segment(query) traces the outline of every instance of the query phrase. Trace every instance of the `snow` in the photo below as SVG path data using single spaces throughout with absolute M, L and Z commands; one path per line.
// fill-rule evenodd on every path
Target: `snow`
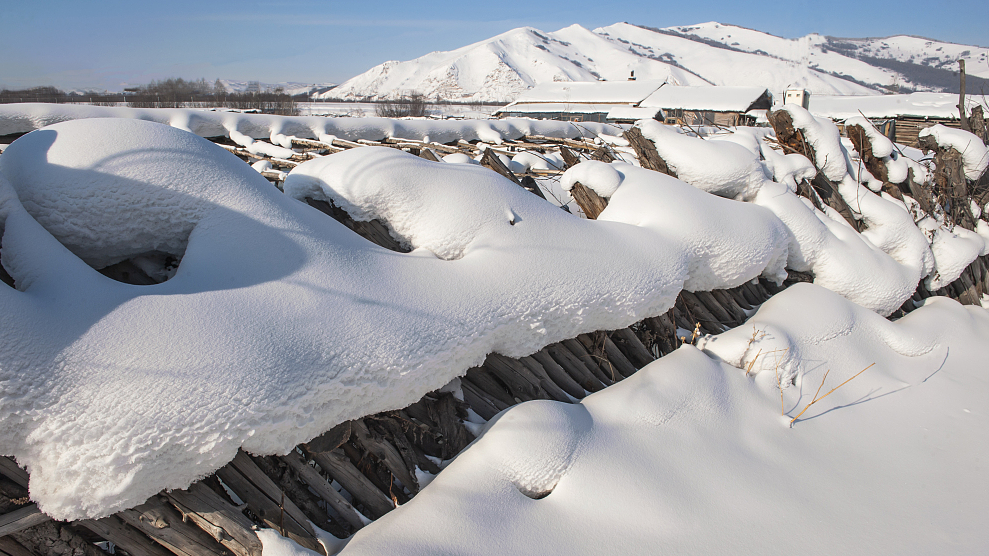
M 989 166 L 989 150 L 978 137 L 971 133 L 963 130 L 950 128 L 940 124 L 920 130 L 920 137 L 932 136 L 940 147 L 953 148 L 962 154 L 963 164 L 965 176 L 968 180 L 975 181 L 979 179 Z
M 72 105 L 33 104 L 26 103 L 0 105 L 0 135 L 23 133 L 60 122 L 80 119 L 103 118 L 131 118 L 162 123 L 206 137 L 239 137 L 244 143 L 248 139 L 270 139 L 279 135 L 315 139 L 332 136 L 353 141 L 364 139 L 377 141 L 386 138 L 416 139 L 442 143 L 460 140 L 499 143 L 531 135 L 566 138 L 591 137 L 620 134 L 622 130 L 611 124 L 583 122 L 576 125 L 570 122 L 508 118 L 499 120 L 399 120 L 384 118 L 332 118 L 312 116 L 285 116 L 223 112 L 188 109 L 145 109 Z
M 534 401 L 508 409 L 490 422 L 485 433 L 414 499 L 357 533 L 341 554 L 708 554 L 745 553 L 868 554 L 983 553 L 988 549 L 982 507 L 989 490 L 982 464 L 987 454 L 983 436 L 989 422 L 981 400 L 987 386 L 981 348 L 989 338 L 989 317 L 984 310 L 937 298 L 894 324 L 817 286 L 796 285 L 767 302 L 746 326 L 701 341 L 701 350 L 688 346 L 644 368 L 630 378 L 574 405 Z M 875 362 L 872 367 L 812 407 L 789 428 L 788 422 L 810 402 L 826 371 L 830 370 L 822 394 Z M 777 381 L 777 359 L 783 380 L 783 418 Z M 526 494 L 550 492 L 537 500 Z
M 31 496 L 47 514 L 62 519 L 102 516 L 137 504 L 164 488 L 181 488 L 230 461 L 239 447 L 257 454 L 280 454 L 345 420 L 405 406 L 483 361 L 487 353 L 524 356 L 550 343 L 594 330 L 619 328 L 669 309 L 681 288 L 734 287 L 765 273 L 779 277 L 787 241 L 785 230 L 762 208 L 713 197 L 673 179 L 630 166 L 617 168 L 626 177 L 600 221 L 587 221 L 563 212 L 487 169 L 472 165 L 434 163 L 390 148 L 358 148 L 299 164 L 285 180 L 288 194 L 330 199 L 358 218 L 379 218 L 416 251 L 405 255 L 378 248 L 326 216 L 282 193 L 227 151 L 180 129 L 135 119 L 94 118 L 60 123 L 18 139 L 0 157 L 4 265 L 19 289 L 0 288 L 0 299 L 9 323 L 0 341 L 0 378 L 6 394 L 0 400 L 0 446 L 31 471 Z M 183 255 L 171 280 L 151 287 L 121 284 L 99 274 L 68 250 L 80 251 L 96 266 L 137 253 L 164 251 Z
M 703 110 L 746 113 L 762 95 L 767 95 L 772 98 L 767 89 L 758 87 L 732 87 L 728 86 L 708 87 L 690 87 L 667 85 L 659 89 L 642 101 L 640 105 L 644 107 L 654 107 L 666 109 Z
M 809 109 L 815 116 L 841 120 L 859 116 L 875 119 L 889 119 L 901 116 L 908 116 L 934 118 L 959 119 L 958 107 L 959 99 L 957 94 L 930 92 L 917 92 L 909 94 L 845 96 L 823 95 L 812 95 Z M 981 105 L 985 110 L 989 105 L 989 98 L 981 95 L 967 95 L 966 102 L 969 113 L 974 106 Z
M 553 82 L 539 84 L 523 93 L 516 99 L 516 103 L 544 103 L 561 102 L 591 104 L 623 104 L 634 105 L 640 103 L 665 84 L 665 81 L 637 80 L 635 81 L 575 82 Z

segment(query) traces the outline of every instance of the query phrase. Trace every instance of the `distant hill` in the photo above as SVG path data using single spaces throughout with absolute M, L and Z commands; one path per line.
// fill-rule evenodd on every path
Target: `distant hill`
M 525 26 L 453 51 L 431 53 L 411 61 L 387 61 L 321 94 L 321 98 L 350 100 L 395 98 L 416 91 L 430 98 L 469 102 L 508 102 L 536 84 L 555 81 L 625 80 L 634 72 L 636 78 L 664 80 L 683 85 L 764 86 L 777 95 L 789 87 L 803 87 L 817 94 L 872 94 L 896 91 L 958 91 L 957 58 L 967 59 L 968 87 L 972 92 L 989 91 L 989 49 L 901 36 L 884 39 L 840 39 L 814 34 L 791 40 L 754 30 L 715 22 L 662 29 L 620 23 L 590 31 L 576 24 L 551 33 Z

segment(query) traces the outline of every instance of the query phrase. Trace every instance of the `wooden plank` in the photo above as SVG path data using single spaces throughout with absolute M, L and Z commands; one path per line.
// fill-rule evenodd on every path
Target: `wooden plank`
M 464 394 L 465 400 L 477 414 L 485 420 L 489 420 L 509 406 L 489 396 L 475 384 L 465 377 L 461 377 L 461 383 Z
M 34 526 L 51 520 L 51 517 L 41 512 L 36 504 L 30 504 L 0 516 L 0 537 L 12 534 Z
M 564 352 L 569 352 L 588 369 L 597 380 L 604 386 L 608 386 L 617 381 L 610 371 L 610 368 L 605 367 L 605 362 L 602 358 L 592 356 L 577 339 L 567 339 L 559 344 L 564 347 Z
M 35 553 L 26 548 L 11 537 L 0 537 L 0 555 L 7 556 L 37 556 Z M 137 556 L 144 556 L 142 555 L 134 555 Z
M 232 462 L 215 473 L 240 499 L 245 501 L 249 509 L 269 527 L 275 529 L 307 548 L 318 551 L 323 551 L 309 525 L 309 521 L 295 505 L 282 494 L 280 489 L 254 464 L 253 468 L 245 463 L 241 467 L 248 468 L 252 478 L 247 477 Z M 274 490 L 274 500 L 264 492 Z M 255 484 L 255 480 L 265 485 L 264 489 Z M 239 451 L 238 455 L 248 456 Z M 299 519 L 303 520 L 304 525 L 299 523 Z
M 29 481 L 29 477 L 28 473 L 9 458 L 4 456 L 0 456 L 0 472 L 5 476 L 23 488 L 28 488 Z
M 599 195 L 593 190 L 585 186 L 579 182 L 575 182 L 570 191 L 571 196 L 581 209 L 588 219 L 596 219 L 607 206 L 609 201 Z
M 523 365 L 539 379 L 539 386 L 551 396 L 551 399 L 562 402 L 569 403 L 572 401 L 570 396 L 559 386 L 552 380 L 544 367 L 537 361 L 530 357 L 522 357 L 517 360 Z
M 363 513 L 373 519 L 377 519 L 392 510 L 397 505 L 382 492 L 359 470 L 353 464 L 339 448 L 329 452 L 310 452 L 309 456 L 315 461 L 326 474 L 335 480 L 357 500 L 362 504 L 365 509 Z
M 95 520 L 89 518 L 73 522 L 119 547 L 132 556 L 171 556 L 170 552 L 161 545 L 153 541 L 146 535 L 137 529 L 127 524 L 115 515 Z
M 302 456 L 293 451 L 280 458 L 289 465 L 307 485 L 311 488 L 339 515 L 356 530 L 364 527 L 364 522 L 350 503 L 325 480 L 314 468 L 304 461 Z
M 607 382 L 602 381 L 603 374 L 594 362 L 594 369 L 577 354 L 566 345 L 568 341 L 548 345 L 543 349 L 586 391 L 595 392 L 612 383 L 609 379 L 604 378 Z
M 261 556 L 262 545 L 252 529 L 253 525 L 237 508 L 225 500 L 206 485 L 196 482 L 186 489 L 169 491 L 164 494 L 182 515 L 183 521 L 191 521 L 236 555 L 241 556 Z
M 531 359 L 542 367 L 547 375 L 563 390 L 571 396 L 577 399 L 582 399 L 585 395 L 585 389 L 569 375 L 544 349 L 531 355 L 523 359 Z
M 632 364 L 638 368 L 644 367 L 655 360 L 655 358 L 630 328 L 624 328 L 612 332 L 611 339 L 617 343 L 624 343 L 618 347 L 624 348 L 623 352 L 627 353 L 629 359 Z
M 414 495 L 419 491 L 418 481 L 407 467 L 401 455 L 395 447 L 385 439 L 371 432 L 362 419 L 352 421 L 354 435 L 358 442 L 370 453 L 377 457 L 394 476 Z
M 314 540 L 318 538 L 313 530 L 308 517 L 289 499 L 285 497 L 284 492 L 243 450 L 238 450 L 237 454 L 230 464 L 275 504 L 281 505 L 286 516 L 291 518 L 301 527 L 300 536 L 303 531 Z
M 178 556 L 233 556 L 231 552 L 218 543 L 204 531 L 184 523 L 178 512 L 154 496 L 144 504 L 114 514 L 130 526 L 139 530 L 153 539 Z
M 658 153 L 654 143 L 643 136 L 639 128 L 633 127 L 625 132 L 624 136 L 636 153 L 641 167 L 663 173 L 677 178 L 676 172 L 671 169 L 663 158 Z
M 476 367 L 467 370 L 465 376 L 471 383 L 483 392 L 490 398 L 507 407 L 526 400 L 518 399 L 505 387 L 500 382 L 496 381 L 491 371 L 483 367 Z

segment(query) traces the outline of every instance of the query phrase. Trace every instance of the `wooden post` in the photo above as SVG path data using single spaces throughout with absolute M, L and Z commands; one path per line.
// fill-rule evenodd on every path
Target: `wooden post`
M 607 207 L 608 201 L 589 188 L 579 182 L 575 182 L 570 190 L 570 194 L 588 219 L 596 219 L 600 214 Z
M 624 133 L 625 138 L 636 152 L 641 167 L 663 173 L 677 178 L 676 172 L 671 169 L 663 158 L 658 153 L 654 144 L 643 136 L 639 128 L 633 127 Z
M 961 130 L 971 131 L 967 115 L 967 112 L 965 102 L 966 86 L 965 59 L 958 60 L 959 65 L 960 79 L 960 89 L 958 109 L 959 109 Z

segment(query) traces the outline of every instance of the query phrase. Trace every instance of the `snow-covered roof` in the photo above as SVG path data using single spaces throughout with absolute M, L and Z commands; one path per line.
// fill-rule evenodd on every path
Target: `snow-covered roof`
M 909 94 L 857 96 L 835 96 L 811 95 L 809 111 L 816 116 L 842 120 L 856 116 L 864 116 L 870 118 L 894 118 L 900 116 L 909 116 L 958 119 L 958 94 L 946 93 L 917 92 Z M 973 95 L 966 98 L 966 103 L 970 109 L 977 105 L 987 106 L 987 96 Z
M 657 90 L 639 104 L 643 107 L 654 107 L 668 109 L 701 110 L 723 112 L 746 112 L 751 109 L 770 107 L 772 97 L 767 88 L 757 87 L 704 86 L 700 87 L 667 85 Z M 768 103 L 762 98 L 767 96 Z
M 525 92 L 512 104 L 537 103 L 586 103 L 609 104 L 637 104 L 661 87 L 666 82 L 653 80 L 631 81 L 564 82 L 555 82 L 540 84 Z
M 608 113 L 617 106 L 613 104 L 585 103 L 544 102 L 546 103 L 529 103 L 511 104 L 499 110 L 496 114 L 513 113 L 529 114 L 542 113 L 578 113 L 582 114 L 593 113 Z M 631 108 L 631 105 L 618 105 L 624 108 Z
M 633 120 L 650 119 L 655 118 L 658 113 L 663 113 L 660 109 L 653 107 L 649 108 L 629 106 L 616 106 L 608 110 L 607 119 L 612 120 Z

